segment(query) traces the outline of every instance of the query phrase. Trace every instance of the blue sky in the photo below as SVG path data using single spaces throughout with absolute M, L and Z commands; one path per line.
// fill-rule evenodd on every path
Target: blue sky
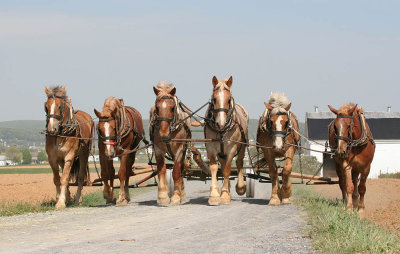
M 338 107 L 343 103 L 351 101 L 360 104 L 367 111 L 384 111 L 389 104 L 393 111 L 400 111 L 399 67 L 400 63 L 400 2 L 396 1 L 141 1 L 0 1 L 0 84 L 2 92 L 0 121 L 23 119 L 44 119 L 43 104 L 46 98 L 43 87 L 55 84 L 66 85 L 75 109 L 82 109 L 93 115 L 93 108 L 100 109 L 106 97 L 113 96 L 124 98 L 126 104 L 138 108 L 144 118 L 148 118 L 148 110 L 154 102 L 153 86 L 160 80 L 172 81 L 177 88 L 177 95 L 185 104 L 194 109 L 208 100 L 211 94 L 211 81 L 213 74 L 222 79 L 233 75 L 233 94 L 236 100 L 248 109 L 252 118 L 257 118 L 262 112 L 270 91 L 281 91 L 286 93 L 292 102 L 292 110 L 303 122 L 305 112 L 312 111 L 315 104 L 323 111 L 328 111 L 327 104 Z

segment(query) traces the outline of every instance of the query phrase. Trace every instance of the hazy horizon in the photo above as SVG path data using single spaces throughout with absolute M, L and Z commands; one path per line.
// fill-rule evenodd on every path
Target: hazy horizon
M 146 120 L 155 98 L 152 87 L 160 80 L 171 81 L 177 88 L 177 95 L 182 102 L 192 109 L 198 108 L 210 98 L 212 90 L 211 80 L 214 74 L 220 79 L 233 76 L 233 95 L 236 101 L 247 108 L 252 119 L 258 118 L 271 91 L 285 92 L 292 103 L 292 110 L 302 122 L 306 112 L 313 112 L 316 104 L 320 111 L 329 111 L 328 104 L 338 108 L 342 103 L 351 102 L 358 103 L 367 111 L 386 111 L 387 106 L 392 106 L 392 111 L 400 111 L 400 101 L 397 97 L 400 93 L 398 65 L 400 61 L 400 17 L 398 13 L 400 1 L 375 2 L 355 1 L 253 1 L 249 2 L 233 1 L 149 1 L 143 2 L 119 0 L 115 1 L 74 1 L 62 2 L 46 0 L 24 1 L 1 1 L 0 6 L 0 85 L 2 89 L 0 121 L 21 120 L 44 120 L 43 104 L 46 99 L 43 87 L 57 84 L 66 86 L 74 108 L 83 110 L 94 116 L 93 108 L 101 109 L 105 98 L 112 96 L 124 98 L 125 104 L 137 108 Z

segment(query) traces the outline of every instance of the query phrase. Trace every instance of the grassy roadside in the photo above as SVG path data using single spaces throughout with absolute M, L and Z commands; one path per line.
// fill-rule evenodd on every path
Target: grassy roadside
M 12 216 L 19 215 L 27 213 L 37 213 L 49 211 L 53 211 L 55 206 L 55 200 L 50 200 L 52 201 L 48 201 L 36 204 L 25 203 L 9 204 L 0 204 L 0 216 Z M 91 207 L 103 205 L 105 204 L 105 200 L 103 197 L 102 191 L 95 191 L 97 192 L 90 193 L 82 196 L 82 203 L 81 207 Z M 130 189 L 131 199 L 138 195 L 155 189 L 155 187 L 145 187 L 147 188 Z M 68 207 L 76 207 L 73 205 L 68 205 Z M 119 190 L 116 191 L 117 198 Z
M 400 253 L 400 239 L 395 235 L 390 233 L 372 222 L 365 220 L 361 220 L 356 216 L 344 210 L 344 205 L 339 201 L 335 201 L 323 198 L 307 186 L 301 185 L 294 186 L 295 203 L 304 209 L 308 213 L 309 219 L 309 223 L 312 227 L 310 234 L 314 247 L 319 251 L 323 253 Z

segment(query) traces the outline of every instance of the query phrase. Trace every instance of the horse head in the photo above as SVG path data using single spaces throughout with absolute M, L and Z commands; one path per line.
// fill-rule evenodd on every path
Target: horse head
M 358 105 L 350 104 L 345 104 L 338 110 L 328 105 L 329 109 L 338 117 L 333 121 L 333 125 L 334 137 L 337 145 L 336 150 L 336 154 L 343 158 L 347 157 L 349 147 L 349 143 L 353 140 L 354 122 L 354 117 L 353 113 L 354 113 Z
M 94 112 L 99 119 L 99 122 L 97 126 L 97 130 L 100 141 L 100 138 L 105 146 L 105 155 L 111 160 L 116 154 L 115 150 L 115 146 L 118 145 L 118 135 L 120 114 L 120 110 L 119 110 L 122 105 L 123 101 L 113 97 L 106 98 L 103 108 L 101 113 L 94 108 Z
M 45 87 L 45 92 L 47 96 L 47 100 L 44 105 L 44 109 L 46 114 L 46 120 L 47 132 L 51 135 L 56 135 L 60 132 L 61 128 L 61 124 L 66 121 L 68 107 L 66 101 L 67 100 L 66 89 L 65 87 L 58 86 L 54 86 L 49 88 Z
M 228 79 L 223 80 L 219 80 L 214 76 L 212 80 L 213 88 L 213 92 L 211 100 L 212 106 L 212 110 L 211 112 L 219 129 L 222 130 L 224 129 L 232 113 L 234 105 L 233 104 L 233 100 L 231 91 L 232 81 L 233 83 L 232 76 Z
M 291 106 L 291 102 L 283 107 L 273 107 L 270 103 L 264 102 L 265 105 L 268 110 L 268 116 L 266 119 L 266 125 L 269 132 L 271 136 L 273 143 L 273 148 L 279 150 L 283 149 L 285 140 L 289 132 L 290 124 L 289 111 Z
M 171 129 L 173 124 L 176 119 L 177 109 L 178 105 L 177 104 L 177 100 L 175 95 L 176 93 L 176 88 L 172 86 L 172 84 L 159 83 L 157 87 L 153 87 L 154 92 L 157 97 L 154 108 L 155 119 L 157 124 L 159 127 L 159 133 L 162 140 L 168 141 Z

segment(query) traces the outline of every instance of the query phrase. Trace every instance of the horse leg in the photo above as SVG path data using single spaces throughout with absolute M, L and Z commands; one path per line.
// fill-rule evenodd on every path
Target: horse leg
M 354 190 L 352 194 L 353 204 L 353 209 L 357 209 L 358 207 L 359 199 L 358 182 L 359 173 L 357 173 L 354 169 L 352 172 L 352 182 L 354 186 Z
M 182 151 L 179 151 L 179 152 L 175 154 L 175 158 L 174 163 L 172 175 L 174 182 L 174 192 L 171 198 L 171 204 L 173 205 L 177 205 L 181 204 L 181 190 L 183 178 L 182 177 L 182 172 L 181 172 L 184 161 L 183 162 L 184 158 L 182 155 Z
M 49 163 L 52 169 L 53 173 L 53 181 L 55 185 L 56 189 L 56 202 L 58 202 L 60 193 L 60 180 L 59 167 L 57 162 L 53 158 L 49 157 Z
M 274 157 L 271 155 L 269 153 L 266 149 L 263 149 L 264 155 L 267 161 L 269 170 L 269 174 L 271 181 L 272 188 L 271 195 L 269 202 L 269 205 L 280 205 L 281 202 L 278 194 L 279 188 L 279 180 L 277 172 L 277 168 Z
M 243 160 L 245 155 L 245 151 L 246 147 L 245 146 L 241 146 L 236 162 L 237 170 L 238 174 L 238 178 L 236 186 L 236 192 L 238 195 L 242 195 L 245 194 L 246 190 L 246 186 L 244 181 L 243 172 Z
M 222 161 L 221 163 L 222 171 L 224 179 L 223 184 L 223 186 L 221 190 L 221 204 L 229 205 L 231 201 L 232 195 L 230 192 L 230 181 L 231 169 L 233 157 L 236 153 L 236 149 L 234 149 L 227 157 L 226 161 L 222 164 Z
M 346 185 L 345 176 L 343 172 L 344 170 L 342 166 L 335 162 L 336 164 L 336 170 L 339 180 L 339 186 L 341 190 L 342 194 L 342 201 L 345 203 L 347 203 L 347 198 Z
M 67 156 L 65 159 L 65 163 L 62 164 L 64 164 L 63 171 L 61 179 L 60 193 L 59 198 L 56 204 L 55 209 L 59 210 L 60 209 L 64 209 L 66 206 L 66 201 L 67 197 L 65 196 L 69 195 L 68 185 L 69 181 L 69 176 L 74 157 L 73 155 L 71 156 Z
M 158 175 L 159 179 L 158 190 L 158 195 L 157 204 L 160 206 L 167 206 L 170 202 L 166 179 L 166 167 L 165 160 L 163 156 L 164 155 L 156 154 L 156 158 Z
M 106 198 L 106 204 L 112 203 L 111 190 L 111 188 L 109 184 L 110 177 L 109 176 L 109 170 L 110 170 L 108 161 L 104 156 L 100 155 L 101 177 L 104 185 L 103 190 L 103 196 L 105 200 Z
M 345 171 L 344 174 L 345 174 L 346 188 L 347 196 L 347 200 L 348 200 L 346 208 L 352 210 L 353 208 L 353 201 L 352 197 L 354 189 L 354 186 L 352 180 L 352 168 L 348 163 L 345 168 L 344 166 Z
M 294 155 L 294 151 L 295 153 L 294 147 L 291 147 L 287 150 L 286 155 L 286 159 L 282 173 L 282 180 L 283 182 L 280 191 L 281 203 L 284 204 L 289 204 L 291 203 L 290 199 L 292 192 L 290 177 L 292 170 L 292 162 Z
M 132 170 L 135 159 L 136 153 L 132 153 L 129 155 L 128 162 L 128 163 L 126 175 L 125 194 L 125 198 L 129 203 L 131 199 L 131 197 L 130 199 L 129 184 L 129 179 L 131 175 Z
M 368 175 L 364 173 L 361 173 L 360 182 L 359 181 L 358 191 L 360 195 L 360 197 L 358 207 L 358 215 L 362 218 L 364 218 L 365 214 L 364 215 L 365 210 L 364 199 L 366 191 L 366 183 L 367 177 Z M 369 172 L 369 168 L 368 170 L 365 172 Z M 368 169 L 370 166 L 369 164 Z
M 128 200 L 126 200 L 125 188 L 126 182 L 126 176 L 127 172 L 128 162 L 129 159 L 127 155 L 122 155 L 121 158 L 120 168 L 118 172 L 118 176 L 120 181 L 120 188 L 119 195 L 118 199 L 116 203 L 116 206 L 125 206 L 128 204 Z
M 211 182 L 210 191 L 210 195 L 208 200 L 208 204 L 211 205 L 219 205 L 221 201 L 220 192 L 218 184 L 217 174 L 218 170 L 218 166 L 215 155 L 210 153 L 208 153 L 208 157 L 210 161 L 209 167 L 210 167 L 212 181 Z
M 82 150 L 79 155 L 80 161 L 79 160 L 80 166 L 79 164 L 78 181 L 78 186 L 77 191 L 75 197 L 75 202 L 74 200 L 75 205 L 79 205 L 82 203 L 82 199 L 81 195 L 85 178 L 86 174 L 87 176 L 88 156 L 89 154 L 87 150 L 83 149 Z

